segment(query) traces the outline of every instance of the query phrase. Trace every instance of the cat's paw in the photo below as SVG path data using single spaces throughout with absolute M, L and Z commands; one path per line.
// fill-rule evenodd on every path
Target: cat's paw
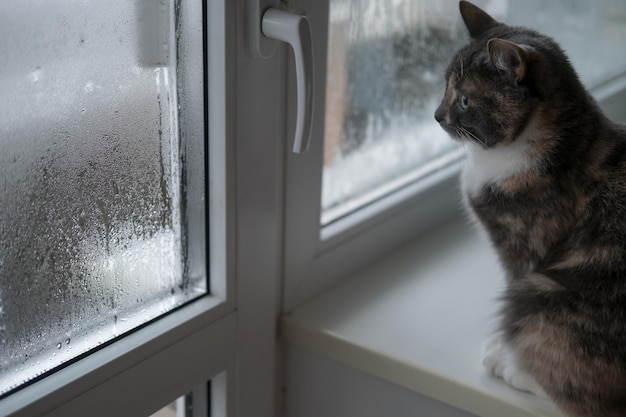
M 548 398 L 547 394 L 531 375 L 519 368 L 514 352 L 506 342 L 501 334 L 495 334 L 486 342 L 485 349 L 485 355 L 483 359 L 483 364 L 491 374 L 502 379 L 508 384 L 517 389 L 532 393 L 543 398 Z

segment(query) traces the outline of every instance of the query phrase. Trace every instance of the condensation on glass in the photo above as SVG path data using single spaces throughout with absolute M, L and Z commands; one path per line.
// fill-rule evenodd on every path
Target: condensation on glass
M 465 151 L 448 138 L 435 122 L 433 115 L 444 91 L 444 71 L 456 50 L 469 40 L 459 15 L 457 0 L 426 1 L 420 0 L 331 0 L 328 52 L 325 127 L 325 144 L 321 224 L 325 225 L 387 194 L 463 157 Z M 554 36 L 569 54 L 582 79 L 591 87 L 626 71 L 626 54 L 618 54 L 626 37 L 626 0 L 602 0 L 589 7 L 588 1 L 576 0 L 546 1 L 478 0 L 473 2 L 498 19 L 516 25 L 527 25 Z
M 27 1 L 0 3 L 0 259 L 0 395 L 208 291 L 205 274 L 192 258 L 186 224 L 191 219 L 202 221 L 203 184 L 184 180 L 203 172 L 202 69 L 202 10 L 190 10 L 191 2 L 167 0 L 53 1 Z M 189 108 L 189 115 L 180 111 Z

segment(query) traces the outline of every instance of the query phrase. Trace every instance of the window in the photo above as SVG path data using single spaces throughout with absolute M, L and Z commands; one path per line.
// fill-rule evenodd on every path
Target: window
M 328 41 L 351 24 L 345 10 L 366 16 L 367 7 L 392 5 L 395 14 L 410 6 L 404 26 L 431 24 L 420 12 L 427 9 L 436 16 L 452 16 L 456 10 L 456 0 L 434 5 L 423 1 L 395 0 L 390 2 L 289 0 L 289 9 L 304 11 L 312 24 L 317 81 L 312 145 L 309 152 L 298 156 L 287 151 L 294 120 L 293 66 L 284 47 L 266 59 L 254 58 L 247 49 L 250 12 L 257 0 L 182 0 L 111 3 L 103 11 L 95 2 L 87 15 L 99 23 L 91 26 L 77 18 L 83 5 L 59 1 L 53 7 L 32 4 L 0 6 L 0 32 L 7 41 L 0 46 L 0 56 L 7 65 L 0 73 L 4 106 L 0 107 L 0 147 L 10 138 L 6 130 L 29 132 L 70 129 L 49 151 L 32 146 L 40 155 L 56 155 L 71 132 L 83 132 L 93 141 L 98 164 L 87 179 L 102 191 L 85 190 L 110 213 L 122 206 L 115 200 L 147 197 L 154 212 L 141 207 L 140 214 L 162 227 L 145 226 L 138 235 L 150 238 L 137 246 L 127 236 L 123 243 L 142 260 L 156 245 L 168 245 L 155 260 L 177 271 L 170 276 L 195 282 L 187 299 L 174 280 L 163 285 L 155 299 L 169 303 L 169 314 L 139 315 L 141 324 L 124 334 L 118 326 L 97 349 L 64 360 L 63 365 L 5 393 L 0 400 L 0 416 L 150 415 L 192 390 L 203 402 L 209 380 L 212 416 L 276 416 L 276 320 L 282 300 L 286 312 L 375 257 L 414 237 L 420 230 L 449 216 L 457 208 L 456 155 L 438 165 L 431 162 L 447 155 L 443 147 L 417 163 L 418 173 L 402 168 L 395 180 L 379 182 L 383 191 L 356 194 L 355 202 L 322 221 L 324 153 L 325 131 L 335 129 L 334 138 L 359 138 L 364 131 L 375 133 L 367 142 L 335 144 L 336 159 L 327 144 L 328 169 L 365 151 L 375 140 L 399 137 L 389 121 L 401 120 L 406 130 L 428 118 L 427 104 L 421 103 L 424 113 L 414 120 L 407 116 L 417 104 L 406 102 L 378 121 L 370 99 L 358 95 L 368 71 L 355 71 L 366 51 L 383 49 L 395 36 L 374 32 L 345 45 L 344 63 L 334 64 Z M 97 204 L 84 211 L 99 238 L 93 244 L 106 254 L 106 243 L 118 237 L 110 233 L 130 226 L 120 220 L 138 213 L 106 219 Z M 623 109 L 622 63 L 615 63 L 614 72 L 598 75 L 604 94 L 614 102 L 608 109 Z M 8 56 L 18 50 L 28 52 L 28 42 L 38 42 L 57 67 L 31 62 L 18 74 L 7 74 L 19 62 Z M 95 261 L 134 277 L 145 273 L 141 262 L 122 255 Z M 0 172 L 30 156 L 27 143 L 0 154 Z M 112 139 L 96 141 L 106 129 L 120 135 L 120 128 L 145 141 L 126 141 L 113 150 L 106 147 Z M 406 61 L 381 69 L 387 78 L 413 64 L 402 39 L 392 56 L 404 56 Z M 47 188 L 67 208 L 80 210 L 66 217 L 79 220 L 82 206 L 67 197 L 70 188 Z M 60 80 L 49 81 L 50 74 L 60 74 L 81 88 L 54 90 L 54 98 L 35 94 L 39 87 L 61 88 Z M 598 11 L 587 12 L 605 22 L 604 14 L 621 19 L 619 3 L 604 3 Z M 480 2 L 510 19 L 514 10 L 511 2 L 494 0 Z M 33 208 L 19 201 L 34 191 L 25 186 L 23 195 L 12 191 L 19 203 L 1 201 L 27 213 Z M 74 346 L 80 336 L 71 335 L 69 346 L 63 337 L 47 341 L 50 348 Z M 113 175 L 121 175 L 139 188 L 134 195 L 131 187 L 112 186 Z M 15 34 L 55 27 L 60 29 L 24 40 Z M 136 81 L 134 94 L 118 86 L 124 73 Z M 327 78 L 352 77 L 327 95 Z M 131 120 L 114 112 L 121 105 L 132 107 L 139 113 Z M 16 189 L 8 184 L 18 177 L 0 176 L 1 193 Z M 115 324 L 115 308 L 105 303 L 104 322 Z M 324 115 L 343 101 L 343 115 L 334 120 Z M 98 41 L 92 57 L 80 56 L 91 40 Z M 106 85 L 87 74 L 101 69 L 110 84 Z M 32 171 L 31 185 L 42 181 L 43 170 Z M 71 35 L 48 43 L 44 42 L 76 26 Z M 430 81 L 425 72 L 410 70 L 409 76 Z M 57 170 L 77 174 L 72 165 L 56 164 Z M 428 38 L 429 30 L 419 28 L 416 43 Z M 67 235 L 44 222 L 43 228 L 62 237 Z M 586 10 L 572 0 L 563 9 Z M 123 15 L 111 26 L 103 25 L 116 13 Z M 138 73 L 118 69 L 130 61 Z M 76 153 L 77 160 L 85 160 L 88 148 Z M 66 238 L 83 237 L 78 220 L 76 233 Z M 402 95 L 393 96 L 383 102 L 403 101 Z M 622 30 L 623 24 L 611 25 L 610 33 Z M 3 303 L 2 326 L 9 320 Z M 50 279 L 63 279 L 63 274 L 49 273 Z M 21 12 L 18 29 L 12 17 Z M 132 166 L 148 171 L 137 176 Z M 4 257 L 0 259 L 0 268 L 8 268 Z M 46 176 L 57 178 L 59 174 L 48 170 Z M 34 110 L 41 99 L 45 110 Z M 456 29 L 450 31 L 451 43 L 457 35 Z M 267 0 L 276 7 L 286 2 Z M 115 50 L 125 59 L 113 59 Z M 342 204 L 324 206 L 333 211 Z
M 330 0 L 322 2 L 295 0 L 289 3 L 295 10 L 304 10 L 312 24 L 316 67 L 316 98 L 311 151 L 306 155 L 287 155 L 285 255 L 285 309 L 290 310 L 349 273 L 458 211 L 460 207 L 456 180 L 465 154 L 441 130 L 432 117 L 443 92 L 443 72 L 453 54 L 468 38 L 458 12 L 458 0 L 448 0 L 435 3 L 418 0 Z M 626 31 L 623 0 L 604 0 L 592 9 L 576 0 L 554 2 L 530 1 L 486 0 L 474 2 L 498 19 L 513 25 L 527 25 L 551 35 L 565 48 L 586 85 L 592 89 L 610 116 L 619 118 L 623 103 L 626 62 L 624 57 L 613 57 Z M 288 115 L 288 123 L 292 123 L 293 115 Z
M 453 2 L 426 3 L 419 1 L 405 1 L 385 2 L 377 0 L 360 1 L 332 0 L 330 4 L 324 142 L 324 164 L 322 186 L 322 203 L 321 225 L 325 226 L 357 209 L 418 179 L 429 172 L 458 160 L 462 154 L 432 118 L 432 109 L 437 107 L 444 87 L 442 74 L 447 67 L 449 50 L 460 47 L 466 40 L 464 28 L 457 24 L 456 16 L 448 11 L 457 5 Z
M 41 334 L 41 348 L 27 346 L 47 362 L 41 372 L 23 356 L 24 372 L 3 361 L 0 376 L 20 375 L 0 397 L 0 416 L 74 416 L 151 415 L 192 390 L 193 404 L 205 404 L 185 416 L 274 416 L 275 332 L 278 279 L 278 220 L 274 213 L 280 202 L 272 187 L 278 180 L 273 169 L 259 175 L 246 161 L 259 157 L 276 166 L 277 125 L 256 120 L 260 107 L 269 120 L 277 120 L 278 96 L 278 58 L 255 62 L 238 42 L 245 34 L 245 12 L 234 2 L 223 0 L 204 2 L 192 0 L 148 1 L 107 3 L 106 7 L 90 2 L 0 6 L 1 34 L 8 41 L 0 45 L 2 98 L 5 105 L 0 108 L 0 190 L 2 194 L 0 276 L 3 346 L 14 343 L 17 333 Z M 9 295 L 11 304 L 31 304 L 37 315 L 16 319 L 14 312 L 23 306 L 6 304 Z M 31 285 L 13 282 L 6 269 L 30 281 Z M 50 292 L 32 290 L 35 281 Z M 18 246 L 12 246 L 15 232 L 22 238 Z M 258 149 L 257 138 L 267 138 L 262 149 Z M 23 257 L 27 264 L 17 265 L 14 257 Z M 90 309 L 94 320 L 85 320 Z M 250 225 L 264 224 L 263 231 Z M 30 215 L 26 223 L 19 213 Z
M 2 36 L 18 47 L 5 49 L 0 85 L 11 106 L 5 106 L 0 124 L 0 159 L 1 195 L 0 227 L 2 242 L 0 321 L 0 395 L 77 357 L 207 292 L 204 234 L 189 234 L 191 221 L 201 232 L 204 228 L 203 185 L 204 155 L 203 88 L 191 89 L 191 85 L 203 86 L 201 10 L 174 9 L 174 3 L 136 2 L 61 4 L 47 3 L 36 9 L 35 3 L 26 1 L 3 10 Z M 177 19 L 185 22 L 175 29 Z

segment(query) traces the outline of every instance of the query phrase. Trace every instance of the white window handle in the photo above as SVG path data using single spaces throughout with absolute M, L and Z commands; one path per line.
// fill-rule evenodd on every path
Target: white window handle
M 295 60 L 297 95 L 297 112 L 294 143 L 293 148 L 293 153 L 302 153 L 308 150 L 310 143 L 314 97 L 313 83 L 314 77 L 312 39 L 310 27 L 308 20 L 305 16 L 289 13 L 276 9 L 270 8 L 263 15 L 261 29 L 263 35 L 269 38 L 286 42 L 292 47 Z

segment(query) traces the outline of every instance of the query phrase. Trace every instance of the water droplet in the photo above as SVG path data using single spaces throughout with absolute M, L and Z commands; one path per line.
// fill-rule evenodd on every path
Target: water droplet
M 69 345 L 71 341 L 70 337 L 69 339 L 68 337 L 65 342 L 66 345 Z
M 40 79 L 42 74 L 42 70 L 41 67 L 36 67 L 30 74 L 30 78 L 33 83 L 36 84 L 38 83 Z
M 58 348 L 56 349 L 61 349 L 62 345 L 61 343 L 57 343 L 56 347 Z
M 90 81 L 85 85 L 84 91 L 90 93 L 88 92 L 92 92 L 94 89 L 94 83 Z

